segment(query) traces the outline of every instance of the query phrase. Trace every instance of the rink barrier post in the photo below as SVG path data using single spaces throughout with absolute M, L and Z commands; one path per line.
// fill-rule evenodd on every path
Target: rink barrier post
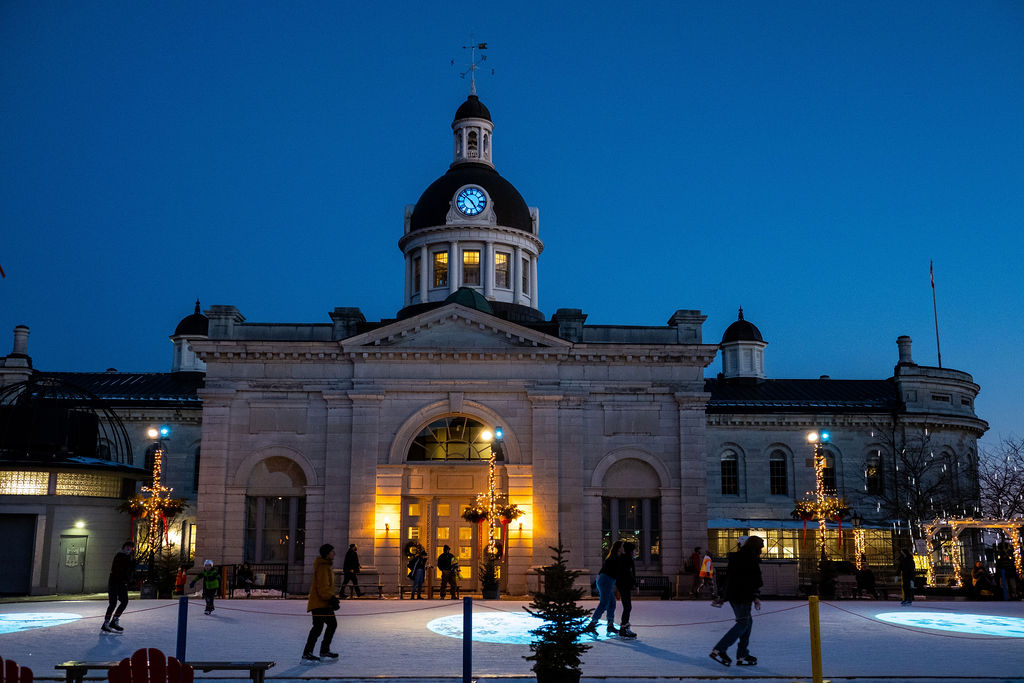
M 180 663 L 186 661 L 185 653 L 186 653 L 187 636 L 188 596 L 181 596 L 178 600 L 178 619 L 177 632 L 176 657 Z
M 821 646 L 819 612 L 819 600 L 818 596 L 809 596 L 808 600 L 809 616 L 809 625 L 811 649 L 812 679 L 812 683 L 831 683 L 830 680 L 823 679 L 822 672 Z M 804 683 L 801 681 L 795 681 L 792 683 Z
M 468 596 L 463 596 L 463 664 L 462 683 L 472 683 L 472 597 Z

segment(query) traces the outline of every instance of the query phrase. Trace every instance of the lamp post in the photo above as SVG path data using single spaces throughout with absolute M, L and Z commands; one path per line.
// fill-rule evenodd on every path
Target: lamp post
M 151 583 L 154 579 L 154 563 L 156 547 L 159 542 L 160 530 L 160 520 L 158 519 L 163 503 L 169 496 L 171 489 L 163 485 L 162 478 L 163 440 L 169 437 L 170 429 L 166 426 L 148 428 L 147 436 L 154 441 L 154 454 L 152 468 L 152 481 L 150 485 L 141 487 L 141 492 L 150 494 L 142 503 L 149 521 L 147 537 L 149 555 L 147 580 Z

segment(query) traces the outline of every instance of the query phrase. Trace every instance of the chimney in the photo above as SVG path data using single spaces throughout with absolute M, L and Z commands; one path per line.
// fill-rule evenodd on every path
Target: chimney
M 897 338 L 897 343 L 899 351 L 899 357 L 898 366 L 907 365 L 915 365 L 911 356 L 911 345 L 912 341 L 910 336 L 902 335 Z
M 28 356 L 27 346 L 29 333 L 29 328 L 24 325 L 19 325 L 14 328 L 14 342 L 11 356 L 26 357 Z

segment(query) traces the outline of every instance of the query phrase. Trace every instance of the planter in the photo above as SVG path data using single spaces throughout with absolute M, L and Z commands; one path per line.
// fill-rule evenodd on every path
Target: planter
M 493 589 L 482 589 L 482 599 L 495 600 L 500 598 L 500 588 L 495 588 Z
M 579 683 L 582 671 L 564 670 L 563 671 L 545 672 L 546 673 L 536 672 L 536 677 L 537 683 Z

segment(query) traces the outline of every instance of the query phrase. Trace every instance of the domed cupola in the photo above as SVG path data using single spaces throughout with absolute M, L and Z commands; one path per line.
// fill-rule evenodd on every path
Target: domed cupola
M 727 379 L 732 378 L 765 378 L 763 352 L 767 345 L 757 327 L 744 319 L 742 309 L 740 307 L 737 320 L 726 329 L 720 344 L 722 359 L 723 377 Z
M 209 319 L 200 312 L 200 303 L 197 298 L 194 313 L 182 319 L 178 324 L 170 338 L 174 346 L 174 352 L 171 372 L 200 372 L 205 373 L 206 367 L 204 362 L 198 359 L 189 342 L 190 340 L 199 338 L 204 339 L 208 337 Z
M 493 164 L 493 123 L 490 112 L 475 93 L 475 81 L 471 93 L 458 108 L 451 126 L 453 133 L 453 159 L 447 172 L 428 187 L 415 204 L 406 207 L 404 235 L 398 243 L 406 259 L 404 307 L 399 316 L 430 304 L 441 304 L 461 287 L 471 288 L 495 305 L 496 315 L 502 310 L 519 311 L 511 317 L 543 318 L 539 311 L 537 285 L 537 260 L 544 247 L 539 238 L 538 210 L 528 206 L 519 191 L 498 173 Z

